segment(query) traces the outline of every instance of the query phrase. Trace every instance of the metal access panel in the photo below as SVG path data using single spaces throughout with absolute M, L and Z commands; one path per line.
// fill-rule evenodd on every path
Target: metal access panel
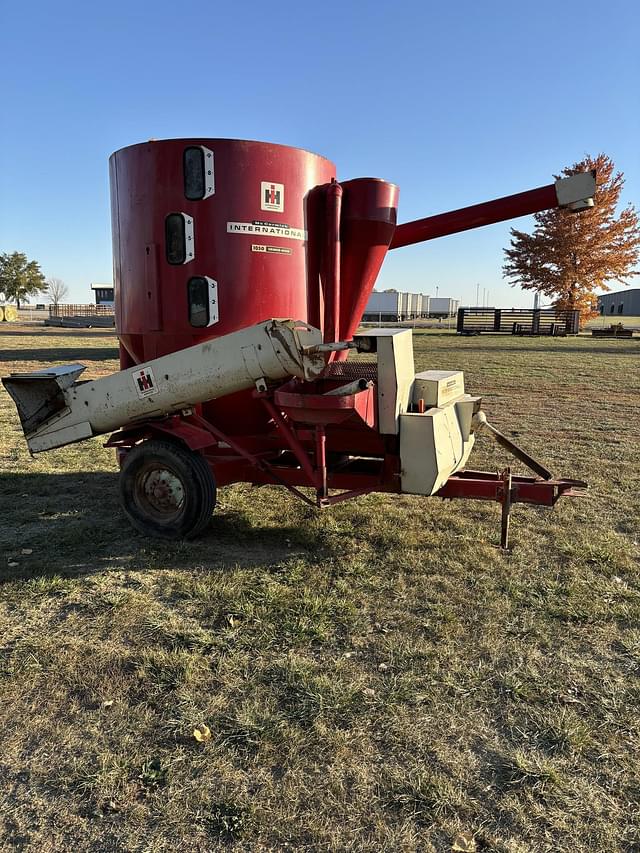
M 418 373 L 415 377 L 412 398 L 413 404 L 418 404 L 420 399 L 423 399 L 426 408 L 441 406 L 464 395 L 464 377 L 462 371 L 453 371 L 431 370 Z
M 400 415 L 401 489 L 403 493 L 418 495 L 432 495 L 445 484 L 449 477 L 464 466 L 474 443 L 474 435 L 467 433 L 465 437 L 457 409 L 457 403 L 440 408 L 433 408 L 423 414 L 407 413 Z M 465 401 L 464 408 L 468 409 L 474 403 Z
M 377 353 L 378 369 L 377 395 L 379 432 L 383 434 L 397 434 L 399 430 L 399 416 L 408 410 L 411 398 L 411 390 L 414 379 L 414 361 L 412 339 L 412 331 L 408 329 L 383 329 L 369 329 L 365 335 L 358 335 L 354 337 L 360 351 Z

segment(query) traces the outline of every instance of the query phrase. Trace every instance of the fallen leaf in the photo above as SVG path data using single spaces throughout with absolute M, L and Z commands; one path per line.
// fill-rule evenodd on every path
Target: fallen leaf
M 208 741 L 211 737 L 211 732 L 208 726 L 204 725 L 195 728 L 193 732 L 193 737 L 199 742 L 203 742 Z
M 460 853 L 475 853 L 477 846 L 472 834 L 467 832 L 462 832 L 457 835 L 453 842 L 452 847 L 452 851 L 460 851 Z
M 12 567 L 16 567 L 20 564 L 19 563 L 14 561 L 10 561 L 8 564 L 9 567 L 14 568 Z
M 23 548 L 20 552 L 24 555 L 30 555 L 33 553 L 33 549 L 27 548 Z

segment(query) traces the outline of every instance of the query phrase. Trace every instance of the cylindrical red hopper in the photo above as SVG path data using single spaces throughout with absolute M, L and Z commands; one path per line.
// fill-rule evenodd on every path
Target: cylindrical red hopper
M 349 340 L 357 328 L 395 229 L 398 187 L 371 177 L 335 184 L 335 166 L 324 158 L 304 150 L 260 142 L 220 139 L 178 139 L 137 144 L 115 152 L 110 159 L 116 314 L 123 369 L 272 318 L 303 319 L 323 329 L 328 340 Z M 203 415 L 231 434 L 262 432 L 267 423 L 263 410 L 246 392 L 203 405 Z
M 318 280 L 318 258 L 308 251 L 307 196 L 312 189 L 335 178 L 335 164 L 311 152 L 286 146 L 238 140 L 197 138 L 147 142 L 118 150 L 110 160 L 116 315 L 116 324 L 121 343 L 121 360 L 123 368 L 271 318 L 308 319 L 308 291 Z M 240 400 L 232 397 L 205 406 L 204 416 L 211 416 L 221 428 L 237 433 L 258 430 L 261 408 L 244 394 Z

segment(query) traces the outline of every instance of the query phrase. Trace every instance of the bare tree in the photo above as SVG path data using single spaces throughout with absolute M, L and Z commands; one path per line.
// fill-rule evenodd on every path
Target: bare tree
M 63 280 L 55 277 L 47 278 L 47 295 L 51 303 L 56 306 L 68 297 L 69 292 L 68 287 Z

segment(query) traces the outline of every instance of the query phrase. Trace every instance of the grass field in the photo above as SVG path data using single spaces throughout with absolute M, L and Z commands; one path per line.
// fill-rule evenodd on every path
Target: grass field
M 9 396 L 0 391 L 0 850 L 51 851 L 448 851 L 463 832 L 471 849 L 491 851 L 640 851 L 640 576 L 640 340 L 470 338 L 420 332 L 415 336 L 416 368 L 463 368 L 469 391 L 483 394 L 489 418 L 558 474 L 589 480 L 589 497 L 547 510 L 515 507 L 510 555 L 498 550 L 499 509 L 494 505 L 374 495 L 317 513 L 277 488 L 226 487 L 205 537 L 195 543 L 163 545 L 131 532 L 119 508 L 114 456 L 96 440 L 30 459 Z M 1 372 L 80 360 L 94 377 L 116 370 L 116 341 L 108 333 L 13 327 L 0 333 Z M 471 458 L 473 467 L 497 469 L 504 453 L 481 436 Z M 205 724 L 212 736 L 198 743 L 192 732 Z
M 585 327 L 588 331 L 594 328 L 606 328 L 614 324 L 621 324 L 627 329 L 632 329 L 636 332 L 640 330 L 640 317 L 637 316 L 615 315 L 608 314 L 608 315 L 599 316 L 588 321 Z

